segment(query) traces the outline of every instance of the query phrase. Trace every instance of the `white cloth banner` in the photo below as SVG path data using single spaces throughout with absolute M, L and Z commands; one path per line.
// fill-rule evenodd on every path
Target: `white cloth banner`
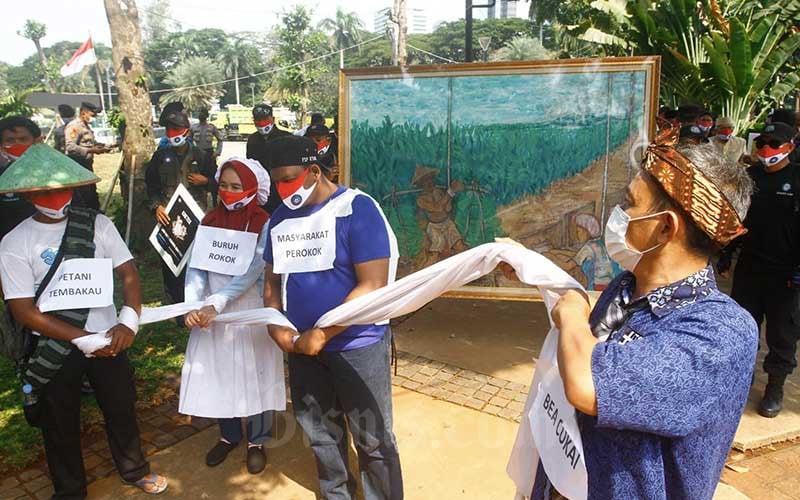
M 250 232 L 225 229 L 202 225 L 198 227 L 195 237 L 189 262 L 191 267 L 229 276 L 238 276 L 243 274 L 248 270 L 252 257 L 244 257 L 254 255 L 258 238 L 258 234 Z
M 541 255 L 515 244 L 497 242 L 481 245 L 439 262 L 331 310 L 319 319 L 316 326 L 321 327 L 376 323 L 414 312 L 442 294 L 465 285 L 493 271 L 501 261 L 512 265 L 522 283 L 538 287 L 549 312 L 556 303 L 561 293 L 569 289 L 583 290 L 581 285 L 560 268 Z M 553 486 L 571 499 L 586 499 L 587 480 L 582 448 L 573 407 L 567 403 L 558 373 L 557 358 L 558 330 L 551 326 L 539 357 L 521 423 L 506 471 L 517 486 L 517 498 L 530 496 L 540 458 Z M 237 324 L 260 325 L 277 324 L 295 328 L 279 310 L 264 308 L 218 315 L 214 321 Z M 143 308 L 140 325 L 172 318 L 202 307 L 202 302 L 177 304 L 156 308 Z M 558 413 L 555 423 L 552 416 L 557 406 Z
M 112 261 L 109 257 L 104 259 L 88 258 L 67 259 L 61 263 L 36 304 L 41 312 L 75 309 L 105 307 L 113 304 L 113 272 Z

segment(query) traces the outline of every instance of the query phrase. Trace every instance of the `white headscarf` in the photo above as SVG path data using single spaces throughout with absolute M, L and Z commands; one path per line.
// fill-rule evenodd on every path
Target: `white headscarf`
M 270 177 L 266 170 L 258 160 L 239 157 L 230 157 L 224 161 L 215 174 L 215 179 L 218 184 L 221 173 L 225 164 L 235 161 L 245 165 L 252 171 L 256 178 L 258 186 L 256 197 L 257 204 L 262 206 L 266 204 L 268 200 L 270 191 Z

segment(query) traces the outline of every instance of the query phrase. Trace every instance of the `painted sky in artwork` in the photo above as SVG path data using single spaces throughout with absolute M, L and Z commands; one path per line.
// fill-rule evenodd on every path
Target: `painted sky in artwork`
M 610 114 L 617 119 L 628 115 L 632 102 L 637 116 L 641 116 L 644 97 L 644 72 L 617 72 L 613 73 L 570 73 L 452 77 L 453 99 L 452 118 L 454 123 L 469 125 L 493 124 L 530 123 L 555 121 L 581 121 Z M 443 126 L 447 121 L 448 77 L 410 78 L 399 79 L 357 80 L 351 82 L 351 116 L 358 120 L 367 120 L 373 126 L 380 124 L 388 114 L 394 123 Z M 611 79 L 611 91 L 609 100 L 609 75 Z

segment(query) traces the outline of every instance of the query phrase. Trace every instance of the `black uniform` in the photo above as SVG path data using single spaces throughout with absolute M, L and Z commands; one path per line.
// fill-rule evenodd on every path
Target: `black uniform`
M 797 309 L 799 290 L 790 286 L 792 276 L 800 263 L 800 171 L 800 165 L 792 163 L 774 173 L 766 173 L 760 163 L 748 169 L 755 183 L 755 189 L 749 211 L 744 223 L 749 231 L 736 243 L 742 250 L 734 273 L 732 297 L 743 307 L 749 311 L 759 325 L 766 318 L 766 339 L 769 350 L 764 362 L 764 372 L 778 376 L 791 374 L 796 366 L 796 347 L 800 332 L 800 316 Z
M 0 240 L 22 221 L 35 214 L 36 210 L 34 206 L 17 193 L 8 193 L 0 195 Z M 5 163 L 3 157 L 0 157 L 0 176 L 12 163 Z
M 259 132 L 252 133 L 248 138 L 246 148 L 246 157 L 250 159 L 254 159 L 258 161 L 266 168 L 267 163 L 266 146 L 269 141 L 282 137 L 292 135 L 289 133 L 274 126 L 269 134 L 264 135 Z M 268 202 L 263 208 L 267 213 L 272 214 L 282 201 L 277 191 L 274 181 L 270 187 L 270 193 Z
M 217 193 L 217 184 L 215 178 L 216 166 L 211 158 L 198 148 L 192 145 L 188 145 L 183 153 L 178 152 L 178 148 L 169 147 L 158 149 L 153 155 L 146 168 L 145 179 L 148 197 L 150 201 L 150 209 L 155 213 L 156 208 L 160 205 L 166 206 L 178 185 L 183 184 L 192 195 L 194 199 L 204 211 L 208 211 L 207 193 Z M 185 268 L 177 278 L 168 267 L 162 261 L 162 268 L 165 290 L 172 303 L 179 303 L 184 301 Z M 205 176 L 208 180 L 208 184 L 204 186 L 191 186 L 187 180 L 188 174 L 199 174 Z

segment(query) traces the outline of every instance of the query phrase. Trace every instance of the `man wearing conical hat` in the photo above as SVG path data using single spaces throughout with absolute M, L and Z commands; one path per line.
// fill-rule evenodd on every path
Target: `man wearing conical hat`
M 436 186 L 435 181 L 440 169 L 417 165 L 411 183 L 422 191 L 417 198 L 416 203 L 424 218 L 426 234 L 421 257 L 418 263 L 420 267 L 426 267 L 442 259 L 467 249 L 462 236 L 452 219 L 451 214 L 453 210 L 452 202 L 457 192 L 463 191 L 464 185 L 459 181 L 453 181 L 447 190 Z
M 96 184 L 100 178 L 68 157 L 43 144 L 33 144 L 0 177 L 0 194 L 12 192 L 22 194 L 36 209 L 36 214 L 22 221 L 0 243 L 0 278 L 9 309 L 15 321 L 27 329 L 13 332 L 31 339 L 31 345 L 14 356 L 19 360 L 25 416 L 30 425 L 41 428 L 55 498 L 82 498 L 86 496 L 86 478 L 81 454 L 80 392 L 83 375 L 88 376 L 104 415 L 111 454 L 122 480 L 149 493 L 158 493 L 166 489 L 166 479 L 150 471 L 141 449 L 134 404 L 136 396 L 132 370 L 125 351 L 132 345 L 138 328 L 141 299 L 139 276 L 132 257 L 112 222 L 106 216 L 87 208 L 71 208 L 74 188 Z M 113 302 L 111 268 L 121 283 L 124 305 L 118 315 Z

